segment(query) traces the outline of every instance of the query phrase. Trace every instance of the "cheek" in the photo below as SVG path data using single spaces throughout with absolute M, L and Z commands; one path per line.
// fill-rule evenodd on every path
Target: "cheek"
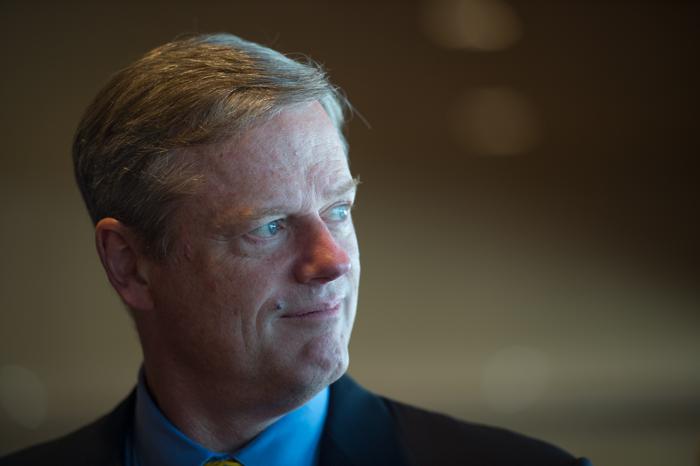
M 210 263 L 199 270 L 202 281 L 202 300 L 209 306 L 238 319 L 243 332 L 255 331 L 254 327 L 261 331 L 260 326 L 264 324 L 268 309 L 273 306 L 272 302 L 282 280 L 284 268 L 277 266 L 278 262 L 272 259 L 245 259 L 237 258 L 224 263 L 218 262 Z
M 342 242 L 342 246 L 350 258 L 352 264 L 353 276 L 359 276 L 360 270 L 360 258 L 359 247 L 356 235 L 353 229 L 351 234 Z
M 242 310 L 246 308 L 246 297 L 244 291 L 251 288 L 245 283 L 241 283 L 241 278 L 234 268 L 217 261 L 205 260 L 200 255 L 199 260 L 183 257 L 172 268 L 167 280 L 160 287 L 162 306 L 167 313 L 179 322 L 172 322 L 186 332 L 188 327 L 190 332 L 197 333 L 210 332 L 212 336 L 217 335 L 228 338 L 240 332 L 244 318 Z

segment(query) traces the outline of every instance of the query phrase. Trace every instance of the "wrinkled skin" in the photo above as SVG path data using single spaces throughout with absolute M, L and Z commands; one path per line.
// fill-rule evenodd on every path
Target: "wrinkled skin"
M 137 324 L 144 351 L 146 373 L 152 390 L 165 412 L 181 424 L 187 419 L 178 409 L 214 418 L 225 411 L 237 412 L 240 419 L 265 419 L 298 406 L 341 376 L 348 367 L 348 345 L 356 310 L 360 270 L 358 245 L 349 210 L 354 200 L 355 186 L 338 132 L 318 102 L 286 109 L 270 120 L 251 129 L 236 140 L 198 150 L 202 151 L 204 181 L 197 194 L 183 203 L 172 218 L 176 241 L 172 255 L 165 261 L 148 264 L 148 282 L 153 308 L 137 313 Z M 186 399 L 187 406 L 175 406 Z

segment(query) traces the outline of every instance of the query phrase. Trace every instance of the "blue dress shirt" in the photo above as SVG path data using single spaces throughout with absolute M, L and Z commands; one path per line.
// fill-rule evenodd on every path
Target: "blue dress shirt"
M 137 388 L 135 413 L 133 430 L 127 441 L 125 459 L 125 466 L 200 466 L 212 458 L 234 458 L 247 466 L 313 466 L 317 463 L 320 440 L 328 409 L 329 391 L 327 387 L 305 404 L 279 419 L 242 448 L 231 454 L 211 451 L 189 438 L 170 422 L 160 410 L 150 395 L 142 373 Z

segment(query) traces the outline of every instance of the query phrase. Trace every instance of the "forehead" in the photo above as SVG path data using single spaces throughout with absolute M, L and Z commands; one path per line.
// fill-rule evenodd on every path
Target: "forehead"
M 321 105 L 316 102 L 286 109 L 265 122 L 246 131 L 242 135 L 211 148 L 204 156 L 205 164 L 204 170 L 205 180 L 202 194 L 210 200 L 223 197 L 227 204 L 247 208 L 282 198 L 291 202 L 298 201 L 300 196 L 310 194 L 323 195 L 325 190 L 332 190 L 351 179 L 344 147 L 337 130 Z

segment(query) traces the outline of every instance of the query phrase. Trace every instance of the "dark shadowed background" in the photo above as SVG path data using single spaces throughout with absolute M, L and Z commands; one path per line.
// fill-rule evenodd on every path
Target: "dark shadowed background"
M 0 454 L 66 432 L 110 409 L 133 387 L 140 359 L 138 343 L 126 312 L 108 285 L 94 250 L 91 226 L 72 178 L 70 144 L 81 113 L 111 74 L 150 49 L 183 33 L 229 31 L 288 53 L 301 52 L 324 64 L 372 128 L 355 116 L 349 127 L 352 168 L 363 180 L 355 217 L 362 250 L 363 276 L 350 372 L 372 390 L 469 420 L 501 425 L 550 440 L 601 465 L 697 465 L 700 442 L 699 129 L 700 6 L 692 1 L 529 1 L 465 0 L 381 2 L 175 2 L 127 3 L 0 1 L 0 8 L 2 163 L 0 189 L 2 259 L 0 263 Z

